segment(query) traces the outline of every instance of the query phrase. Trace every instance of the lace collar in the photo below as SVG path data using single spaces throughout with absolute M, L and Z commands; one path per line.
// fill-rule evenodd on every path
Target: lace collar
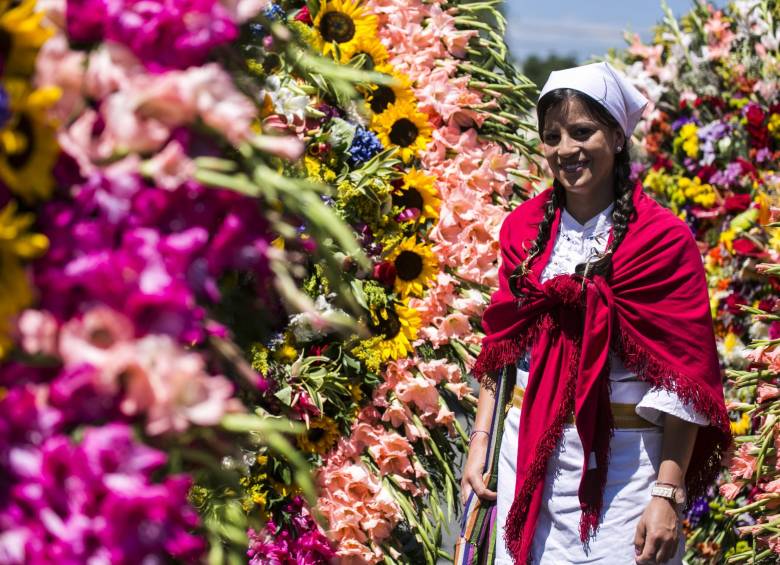
M 614 201 L 606 208 L 588 220 L 585 224 L 581 224 L 563 207 L 561 219 L 561 230 L 573 235 L 576 234 L 583 238 L 593 237 L 608 232 L 612 225 L 612 213 L 614 206 Z

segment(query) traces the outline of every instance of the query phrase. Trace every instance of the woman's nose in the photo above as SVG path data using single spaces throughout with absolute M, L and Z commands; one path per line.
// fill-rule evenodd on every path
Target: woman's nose
M 574 155 L 579 151 L 579 145 L 574 139 L 567 135 L 563 135 L 560 140 L 558 147 L 558 152 L 561 157 L 565 157 L 569 156 Z

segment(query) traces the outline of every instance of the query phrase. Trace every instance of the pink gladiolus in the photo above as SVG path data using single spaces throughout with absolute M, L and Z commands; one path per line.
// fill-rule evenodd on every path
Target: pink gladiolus
M 233 386 L 225 377 L 207 375 L 202 357 L 196 354 L 183 352 L 169 336 L 151 335 L 138 341 L 133 348 L 132 360 L 127 363 L 123 372 L 127 381 L 127 392 L 121 404 L 122 411 L 126 414 L 146 413 L 146 431 L 151 435 L 163 434 L 171 431 L 182 432 L 192 424 L 204 426 L 216 425 L 226 413 L 240 411 L 242 407 L 237 399 L 232 398 Z
M 738 481 L 734 483 L 725 483 L 720 486 L 719 489 L 720 494 L 728 500 L 734 500 L 741 490 L 745 483 Z
M 37 310 L 27 309 L 20 315 L 16 325 L 22 347 L 28 354 L 56 355 L 57 351 L 58 323 L 52 314 L 44 310 Z
M 760 403 L 766 402 L 768 400 L 776 398 L 780 395 L 780 389 L 777 385 L 773 384 L 763 381 L 761 381 L 757 386 L 757 401 Z
M 748 453 L 756 447 L 752 443 L 747 443 L 740 446 L 736 453 L 732 457 L 729 468 L 732 477 L 750 479 L 753 475 L 755 471 L 756 457 Z

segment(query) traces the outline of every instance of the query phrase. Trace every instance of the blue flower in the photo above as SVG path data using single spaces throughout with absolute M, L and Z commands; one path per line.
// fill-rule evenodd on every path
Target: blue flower
M 279 20 L 283 18 L 285 14 L 282 8 L 278 4 L 272 3 L 264 10 L 264 14 L 268 19 L 275 20 Z
M 352 143 L 347 152 L 349 156 L 346 162 L 353 168 L 361 165 L 383 150 L 382 144 L 374 133 L 358 125 Z
M 691 527 L 695 528 L 700 522 L 709 512 L 709 507 L 707 497 L 699 497 L 694 501 L 689 510 L 688 517 Z
M 8 94 L 5 88 L 0 84 L 0 129 L 4 127 L 10 118 L 11 115 L 10 106 L 9 107 L 10 102 Z

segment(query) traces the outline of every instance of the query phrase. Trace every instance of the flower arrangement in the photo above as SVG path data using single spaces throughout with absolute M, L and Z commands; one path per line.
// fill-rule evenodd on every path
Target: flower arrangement
M 629 48 L 611 57 L 651 100 L 651 108 L 639 128 L 641 161 L 633 172 L 647 189 L 688 223 L 703 253 L 718 344 L 727 377 L 726 394 L 736 440 L 733 453 L 727 457 L 719 485 L 713 487 L 710 497 L 692 501 L 685 523 L 689 563 L 776 562 L 780 541 L 776 531 L 775 491 L 778 474 L 774 452 L 777 373 L 770 366 L 779 326 L 775 312 L 779 287 L 768 265 L 780 260 L 775 216 L 778 204 L 780 141 L 780 94 L 777 89 L 780 56 L 778 50 L 780 7 L 773 1 L 744 0 L 719 8 L 702 1 L 678 20 L 665 5 L 666 17 L 656 28 L 652 44 L 644 45 L 637 36 L 628 36 Z
M 339 310 L 333 279 L 326 278 L 327 266 L 313 264 L 301 280 L 313 308 L 291 318 L 275 340 L 255 345 L 255 366 L 277 381 L 276 397 L 308 424 L 296 443 L 313 464 L 320 495 L 316 508 L 323 514 L 336 556 L 344 563 L 434 563 L 442 555 L 442 528 L 454 522 L 457 477 L 452 462 L 465 448 L 465 437 L 455 413 L 472 412 L 475 402 L 465 377 L 478 350 L 478 321 L 497 277 L 497 233 L 513 199 L 524 198 L 531 173 L 526 157 L 534 151 L 521 118 L 530 106 L 530 83 L 504 62 L 505 47 L 500 35 L 481 32 L 483 18 L 504 26 L 504 19 L 489 5 L 443 3 L 333 0 L 283 11 L 292 30 L 340 68 L 372 73 L 357 86 L 360 101 L 343 101 L 336 92 L 321 93 L 309 103 L 318 118 L 303 126 L 307 149 L 303 161 L 308 179 L 336 186 L 329 203 L 355 233 L 372 265 L 363 268 L 349 255 L 341 256 L 340 280 L 360 306 L 363 331 L 344 336 L 323 328 L 320 319 Z M 279 74 L 280 91 L 306 92 L 300 83 Z M 296 119 L 287 115 L 288 129 Z
M 0 6 L 0 24 L 10 44 L 0 87 L 0 223 L 3 227 L 0 314 L 0 555 L 6 563 L 75 562 L 137 563 L 143 561 L 305 563 L 435 562 L 441 554 L 442 526 L 454 522 L 457 481 L 452 463 L 467 444 L 455 414 L 472 412 L 475 401 L 465 377 L 479 346 L 478 321 L 497 277 L 497 231 L 512 202 L 525 197 L 534 173 L 524 119 L 533 86 L 505 62 L 504 20 L 491 3 L 366 1 L 176 0 L 168 3 L 91 0 L 26 1 Z

